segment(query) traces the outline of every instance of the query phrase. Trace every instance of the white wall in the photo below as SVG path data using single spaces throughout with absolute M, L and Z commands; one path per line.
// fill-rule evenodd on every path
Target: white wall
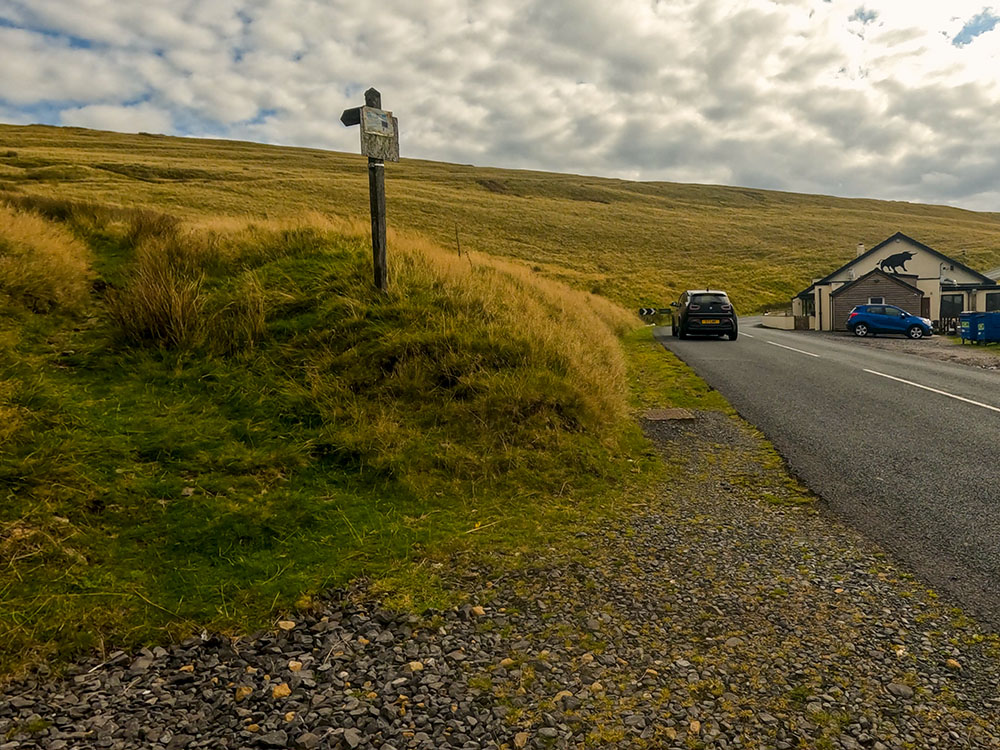
M 761 324 L 763 327 L 786 330 L 795 330 L 795 320 L 794 316 L 764 315 L 761 320 Z

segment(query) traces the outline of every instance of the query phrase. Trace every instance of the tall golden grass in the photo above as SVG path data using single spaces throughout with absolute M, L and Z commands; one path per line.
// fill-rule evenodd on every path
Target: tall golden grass
M 75 310 L 80 308 L 85 300 L 93 277 L 90 254 L 86 246 L 72 235 L 68 230 L 35 214 L 0 205 L 0 292 L 13 302 L 35 312 L 46 312 L 56 308 Z
M 543 420 L 533 430 L 550 423 L 553 435 L 577 431 L 610 436 L 627 411 L 627 377 L 620 337 L 635 325 L 630 313 L 607 299 L 548 278 L 526 264 L 475 253 L 456 254 L 413 232 L 390 232 L 390 290 L 383 295 L 370 288 L 367 296 L 353 297 L 344 315 L 362 316 L 390 309 L 405 322 L 385 329 L 378 351 L 398 352 L 399 365 L 390 379 L 399 384 L 443 383 L 446 389 L 461 383 L 478 405 L 468 409 L 499 442 L 523 443 L 523 435 L 514 436 L 519 421 Z M 181 349 L 201 348 L 227 355 L 249 350 L 266 337 L 269 305 L 283 303 L 283 291 L 267 289 L 257 270 L 278 259 L 303 253 L 343 252 L 345 240 L 355 247 L 367 247 L 368 223 L 307 214 L 299 219 L 244 221 L 226 218 L 171 225 L 167 233 L 141 240 L 125 284 L 109 295 L 108 311 L 127 341 Z M 401 424 L 390 406 L 382 417 L 372 413 L 371 398 L 358 398 L 351 383 L 337 375 L 343 355 L 320 345 L 305 358 L 311 397 L 350 437 L 364 454 L 386 454 L 384 447 L 413 439 L 413 427 Z M 409 314 L 421 316 L 412 326 L 405 318 Z M 364 257 L 355 272 L 364 274 Z M 364 413 L 351 412 L 355 401 Z
M 267 291 L 254 273 L 244 273 L 233 296 L 214 308 L 205 286 L 205 274 L 213 269 L 237 270 L 297 252 L 302 240 L 334 243 L 339 238 L 367 239 L 368 222 L 309 214 L 297 219 L 250 221 L 228 218 L 203 219 L 183 226 L 167 221 L 159 234 L 142 235 L 128 283 L 109 297 L 109 312 L 128 341 L 154 343 L 170 348 L 202 345 L 229 352 L 252 346 L 266 334 Z M 459 256 L 414 233 L 389 231 L 391 284 L 397 294 L 433 287 L 455 308 L 482 310 L 485 337 L 501 341 L 516 331 L 519 338 L 532 343 L 530 355 L 580 384 L 580 392 L 590 402 L 584 411 L 613 421 L 621 416 L 625 407 L 625 365 L 619 337 L 635 324 L 631 315 L 611 301 L 542 276 L 527 265 L 476 253 Z M 445 330 L 462 317 L 435 316 L 435 324 Z M 157 222 L 144 216 L 143 225 Z
M 486 329 L 489 337 L 501 341 L 515 333 L 531 342 L 533 356 L 581 386 L 580 392 L 589 403 L 585 411 L 613 421 L 625 415 L 626 371 L 620 336 L 635 326 L 635 320 L 628 311 L 605 298 L 573 288 L 543 276 L 526 265 L 477 253 L 459 256 L 418 235 L 402 232 L 390 234 L 395 260 L 390 266 L 397 282 L 405 286 L 436 285 L 461 304 L 463 300 L 482 305 L 488 313 Z
M 188 348 L 204 346 L 224 354 L 251 347 L 265 335 L 266 295 L 258 277 L 251 272 L 240 275 L 241 271 L 270 259 L 296 253 L 297 240 L 306 240 L 317 230 L 307 221 L 273 221 L 251 222 L 221 218 L 185 224 L 173 216 L 148 210 L 137 210 L 127 214 L 124 230 L 124 241 L 135 249 L 124 285 L 108 294 L 108 312 L 126 341 L 134 343 L 150 343 L 169 348 Z M 233 293 L 224 299 L 205 291 L 206 276 L 240 276 Z
M 126 340 L 137 343 L 150 342 L 173 348 L 195 345 L 201 341 L 203 330 L 202 316 L 204 305 L 202 292 L 203 276 L 190 261 L 190 254 L 175 250 L 183 245 L 173 238 L 148 240 L 140 248 L 124 288 L 113 290 L 108 296 L 108 312 Z

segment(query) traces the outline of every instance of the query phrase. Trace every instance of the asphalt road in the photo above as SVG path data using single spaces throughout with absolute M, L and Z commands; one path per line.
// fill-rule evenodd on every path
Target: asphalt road
M 737 342 L 712 338 L 680 340 L 670 337 L 670 327 L 657 329 L 657 338 L 730 402 L 746 420 L 757 426 L 783 455 L 794 473 L 822 499 L 829 511 L 872 538 L 928 582 L 951 595 L 964 609 L 1000 628 L 1000 373 L 864 346 L 849 336 L 809 332 L 790 332 L 758 327 L 759 318 L 744 318 Z

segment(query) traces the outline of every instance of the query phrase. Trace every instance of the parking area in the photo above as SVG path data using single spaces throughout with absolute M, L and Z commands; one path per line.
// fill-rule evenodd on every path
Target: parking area
M 904 352 L 939 360 L 959 363 L 990 370 L 1000 369 L 1000 345 L 979 346 L 968 343 L 962 344 L 957 337 L 938 335 L 918 340 L 912 340 L 899 336 L 882 336 L 858 338 L 846 332 L 818 334 L 852 339 L 859 345 Z M 809 336 L 814 332 L 802 332 Z

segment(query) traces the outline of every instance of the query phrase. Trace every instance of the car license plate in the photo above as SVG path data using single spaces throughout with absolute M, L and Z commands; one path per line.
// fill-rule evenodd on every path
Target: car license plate
M 720 323 L 720 319 L 703 319 L 702 322 L 704 324 L 716 324 L 716 325 Z

